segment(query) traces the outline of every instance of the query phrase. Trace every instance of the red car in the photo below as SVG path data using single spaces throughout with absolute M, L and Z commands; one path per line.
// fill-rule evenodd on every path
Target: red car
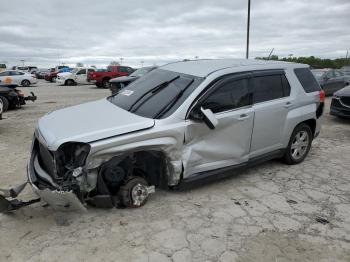
M 44 77 L 46 81 L 53 82 L 55 82 L 57 77 L 57 74 L 60 72 L 49 72 L 49 73 L 44 76 L 46 77 Z
M 106 71 L 102 71 L 90 72 L 87 77 L 89 82 L 95 83 L 97 87 L 109 88 L 110 86 L 109 80 L 113 78 L 124 76 L 127 76 L 133 72 L 134 72 L 134 69 L 130 67 L 126 66 L 121 66 L 117 65 L 119 66 L 108 66 Z

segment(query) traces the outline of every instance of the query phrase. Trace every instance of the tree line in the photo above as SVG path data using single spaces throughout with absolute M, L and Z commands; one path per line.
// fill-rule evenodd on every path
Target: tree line
M 256 59 L 269 60 L 285 61 L 290 62 L 301 63 L 310 65 L 310 67 L 318 69 L 319 68 L 331 68 L 338 69 L 344 66 L 350 66 L 350 58 L 325 59 L 319 58 L 313 56 L 305 57 L 286 57 L 280 58 L 276 55 L 272 55 L 270 58 L 266 57 L 256 57 Z

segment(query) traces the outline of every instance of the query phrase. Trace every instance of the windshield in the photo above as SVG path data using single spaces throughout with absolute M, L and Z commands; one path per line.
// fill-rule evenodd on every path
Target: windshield
M 74 68 L 71 72 L 72 74 L 76 74 L 80 69 L 78 68 Z
M 183 102 L 203 80 L 203 78 L 160 69 L 155 69 L 141 78 L 129 84 L 126 88 L 122 89 L 116 94 L 107 98 L 111 103 L 128 111 L 144 117 L 156 119 L 167 117 L 178 108 Z
M 146 67 L 138 69 L 131 74 L 130 75 L 130 76 L 135 77 L 143 76 L 144 75 L 153 69 L 152 67 Z

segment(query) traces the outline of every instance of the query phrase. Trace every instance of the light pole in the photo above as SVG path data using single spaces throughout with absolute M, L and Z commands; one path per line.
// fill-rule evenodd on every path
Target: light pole
M 120 59 L 120 64 L 122 65 L 124 58 L 122 56 Z
M 21 59 L 23 60 L 19 60 L 22 62 L 22 66 L 24 67 L 24 61 L 26 60 Z
M 250 12 L 251 0 L 248 0 L 248 7 L 247 24 L 247 31 L 246 48 L 246 59 L 250 58 L 249 57 L 249 45 L 250 29 Z
M 143 69 L 144 61 L 140 61 L 141 65 L 141 66 Z

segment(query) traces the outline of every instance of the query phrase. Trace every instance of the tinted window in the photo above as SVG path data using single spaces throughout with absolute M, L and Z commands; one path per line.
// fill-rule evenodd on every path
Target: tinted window
M 9 74 L 9 72 L 2 72 L 1 74 L 0 72 L 0 76 L 8 76 Z
M 291 88 L 289 83 L 285 75 L 281 75 L 281 78 L 284 91 L 284 96 L 289 96 L 290 94 Z
M 156 69 L 137 80 L 131 83 L 126 87 L 122 89 L 116 94 L 108 98 L 109 101 L 119 107 L 138 115 L 150 118 L 163 118 L 169 115 L 177 109 L 183 102 L 204 79 L 195 76 L 183 74 L 176 72 L 160 69 Z
M 320 87 L 317 82 L 316 80 L 308 68 L 296 68 L 298 69 L 294 69 L 294 71 L 298 79 L 307 94 L 308 93 L 318 91 L 320 91 Z
M 125 73 L 129 73 L 129 72 L 128 68 L 124 67 L 120 67 L 119 70 L 121 72 Z
M 281 75 L 270 75 L 266 76 L 261 76 L 255 77 L 253 78 L 254 82 L 254 84 L 253 99 L 254 103 L 258 103 L 272 100 L 280 98 L 285 96 L 284 93 L 284 89 L 282 83 Z
M 250 98 L 248 86 L 248 79 L 242 79 L 240 80 L 235 80 L 229 81 L 225 83 L 219 87 L 205 99 L 202 105 L 204 109 L 211 109 L 215 113 L 221 112 L 238 108 L 249 105 L 250 103 Z
M 95 70 L 93 69 L 88 69 L 88 72 L 95 72 Z

